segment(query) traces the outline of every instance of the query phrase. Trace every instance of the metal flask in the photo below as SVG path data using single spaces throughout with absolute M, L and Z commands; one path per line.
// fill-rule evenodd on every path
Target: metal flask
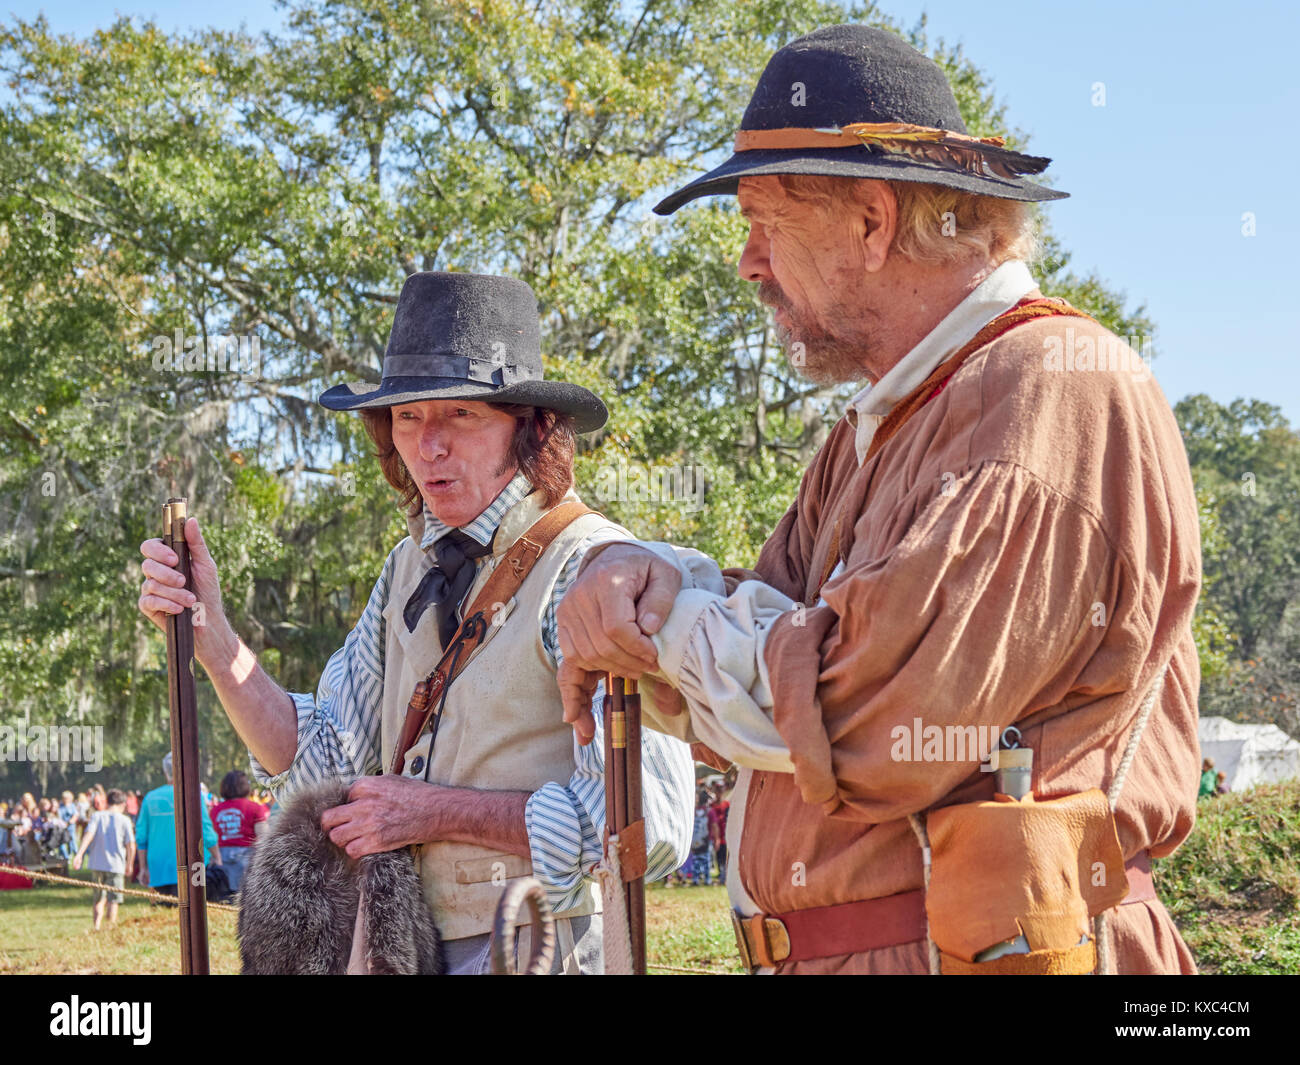
M 1032 792 L 1033 752 L 1031 748 L 1020 746 L 1021 734 L 1017 728 L 1011 726 L 1003 731 L 1001 738 L 1002 748 L 997 752 L 996 791 L 1019 800 Z

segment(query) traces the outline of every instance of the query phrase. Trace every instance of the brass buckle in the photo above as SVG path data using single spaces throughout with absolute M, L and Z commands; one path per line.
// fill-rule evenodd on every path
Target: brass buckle
M 790 956 L 791 951 L 788 931 L 781 919 L 759 914 L 748 919 L 752 938 L 752 950 L 757 962 L 761 967 L 774 968 L 777 964 Z
M 742 963 L 751 972 L 760 967 L 772 968 L 790 956 L 791 949 L 788 931 L 781 919 L 761 914 L 743 917 L 733 911 L 731 916 Z
M 752 973 L 755 967 L 747 936 L 747 932 L 743 920 L 737 912 L 733 910 L 731 914 L 733 929 L 742 964 L 746 970 Z

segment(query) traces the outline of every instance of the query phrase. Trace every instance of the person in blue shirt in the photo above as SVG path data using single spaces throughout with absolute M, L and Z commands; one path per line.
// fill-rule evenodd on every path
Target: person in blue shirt
M 170 752 L 163 758 L 163 769 L 167 783 L 149 792 L 142 801 L 136 825 L 136 837 L 141 869 L 140 881 L 142 885 L 164 894 L 175 895 L 177 890 L 174 790 L 172 784 L 172 756 Z M 202 838 L 205 850 L 211 850 L 211 864 L 222 865 L 218 845 L 218 837 L 205 806 L 201 804 Z
M 71 858 L 80 844 L 81 834 L 77 824 L 79 814 L 71 791 L 65 790 L 61 796 L 61 802 L 57 809 L 58 816 L 65 824 L 67 831 L 66 839 L 60 847 L 60 855 L 66 858 Z

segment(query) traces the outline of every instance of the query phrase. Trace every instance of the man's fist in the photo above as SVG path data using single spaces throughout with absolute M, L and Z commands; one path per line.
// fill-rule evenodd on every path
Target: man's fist
M 586 745 L 595 733 L 590 700 L 601 675 L 607 672 L 634 679 L 658 667 L 657 649 L 649 637 L 660 630 L 682 585 L 679 569 L 647 549 L 631 544 L 612 544 L 593 556 L 564 597 L 557 611 L 559 645 L 563 659 L 557 677 L 565 707 L 565 720 L 574 727 L 580 743 Z

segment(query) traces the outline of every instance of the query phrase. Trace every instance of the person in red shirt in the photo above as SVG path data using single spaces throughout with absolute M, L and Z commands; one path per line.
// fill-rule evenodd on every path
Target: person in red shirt
M 239 890 L 257 835 L 264 831 L 268 816 L 268 808 L 248 798 L 251 789 L 248 777 L 243 771 L 233 770 L 223 778 L 220 790 L 223 801 L 211 807 L 210 816 L 218 834 L 220 851 L 232 891 Z
M 719 879 L 721 883 L 726 884 L 727 861 L 726 826 L 730 803 L 724 797 L 727 790 L 724 781 L 718 781 L 712 788 L 712 802 L 707 813 L 710 835 L 713 842 L 719 869 Z

